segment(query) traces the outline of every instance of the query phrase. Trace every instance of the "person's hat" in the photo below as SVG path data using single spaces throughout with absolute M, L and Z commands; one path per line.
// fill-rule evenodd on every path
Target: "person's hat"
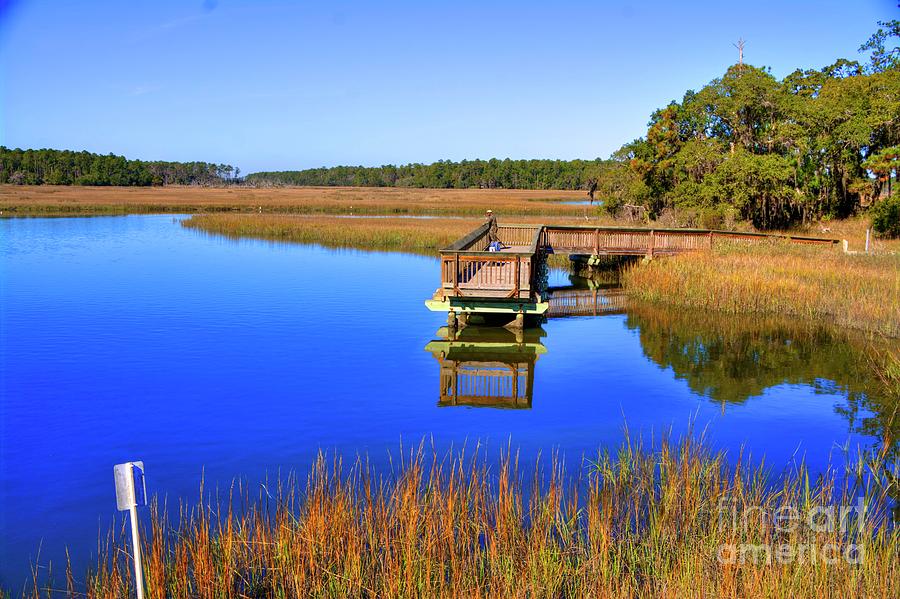
M 490 209 L 486 210 L 487 213 L 491 213 L 494 212 Z

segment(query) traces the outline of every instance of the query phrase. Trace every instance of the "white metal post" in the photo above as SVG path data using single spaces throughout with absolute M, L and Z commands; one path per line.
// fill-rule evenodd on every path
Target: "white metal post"
M 143 599 L 143 589 L 142 566 L 139 529 L 137 513 L 137 504 L 135 497 L 129 510 L 131 527 L 136 591 L 137 599 Z M 134 481 L 134 465 L 130 464 L 131 474 L 131 480 Z

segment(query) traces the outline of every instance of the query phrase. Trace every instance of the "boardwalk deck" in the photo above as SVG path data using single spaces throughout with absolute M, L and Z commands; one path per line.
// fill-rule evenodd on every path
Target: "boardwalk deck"
M 441 286 L 426 304 L 431 310 L 455 312 L 503 312 L 519 314 L 545 313 L 550 307 L 542 288 L 541 271 L 544 256 L 548 254 L 610 255 L 654 257 L 709 250 L 718 242 L 723 241 L 753 244 L 772 241 L 829 246 L 837 245 L 840 240 L 809 237 L 692 229 L 653 229 L 630 227 L 600 227 L 541 225 L 499 225 L 498 235 L 505 248 L 497 252 L 488 252 L 488 228 L 485 223 L 440 252 L 441 266 Z

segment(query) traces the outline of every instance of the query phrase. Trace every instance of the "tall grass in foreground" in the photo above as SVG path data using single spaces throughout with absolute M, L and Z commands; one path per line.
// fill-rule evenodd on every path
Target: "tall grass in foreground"
M 753 245 L 724 245 L 712 252 L 698 253 L 657 260 L 628 270 L 623 274 L 623 285 L 630 296 L 641 300 L 730 313 L 766 313 L 823 319 L 838 326 L 879 333 L 891 337 L 900 337 L 900 255 L 847 255 L 835 250 L 788 245 L 776 242 Z
M 492 467 L 481 453 L 439 456 L 420 447 L 383 479 L 360 458 L 347 468 L 339 459 L 320 457 L 302 485 L 297 479 L 263 490 L 259 499 L 251 502 L 245 489 L 234 488 L 226 500 L 182 510 L 176 527 L 154 506 L 144 548 L 147 597 L 456 597 L 460 596 L 611 597 L 660 596 L 706 597 L 895 596 L 900 586 L 900 536 L 883 507 L 895 493 L 896 467 L 891 471 L 878 455 L 861 457 L 838 476 L 834 469 L 814 481 L 801 465 L 777 479 L 741 460 L 731 467 L 723 456 L 688 436 L 676 444 L 663 440 L 654 450 L 626 441 L 615 454 L 601 452 L 579 476 L 566 475 L 559 460 L 527 472 L 510 453 Z M 132 592 L 125 530 L 110 535 L 101 559 L 84 582 L 88 598 L 121 598 Z M 868 506 L 866 518 L 847 517 L 843 527 L 814 531 L 806 522 L 807 515 L 841 505 L 861 505 Z M 803 517 L 795 528 L 775 516 L 794 510 Z M 803 556 L 785 560 L 783 546 L 803 549 Z M 768 558 L 756 549 L 746 554 L 743 546 L 773 548 Z M 51 594 L 47 590 L 34 589 L 32 598 Z M 80 585 L 69 572 L 68 585 Z

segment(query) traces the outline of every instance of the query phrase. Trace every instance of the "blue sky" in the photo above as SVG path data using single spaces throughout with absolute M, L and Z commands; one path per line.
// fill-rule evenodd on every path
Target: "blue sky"
M 733 42 L 746 38 L 745 60 L 782 76 L 799 67 L 823 67 L 839 57 L 858 58 L 857 48 L 876 28 L 876 21 L 899 16 L 894 0 L 779 2 L 598 2 L 296 2 L 123 0 L 104 2 L 0 0 L 0 146 L 82 149 L 145 159 L 200 160 L 231 163 L 246 172 L 349 164 L 373 165 L 469 158 L 604 158 L 624 143 L 642 134 L 651 111 L 720 75 L 738 58 Z

